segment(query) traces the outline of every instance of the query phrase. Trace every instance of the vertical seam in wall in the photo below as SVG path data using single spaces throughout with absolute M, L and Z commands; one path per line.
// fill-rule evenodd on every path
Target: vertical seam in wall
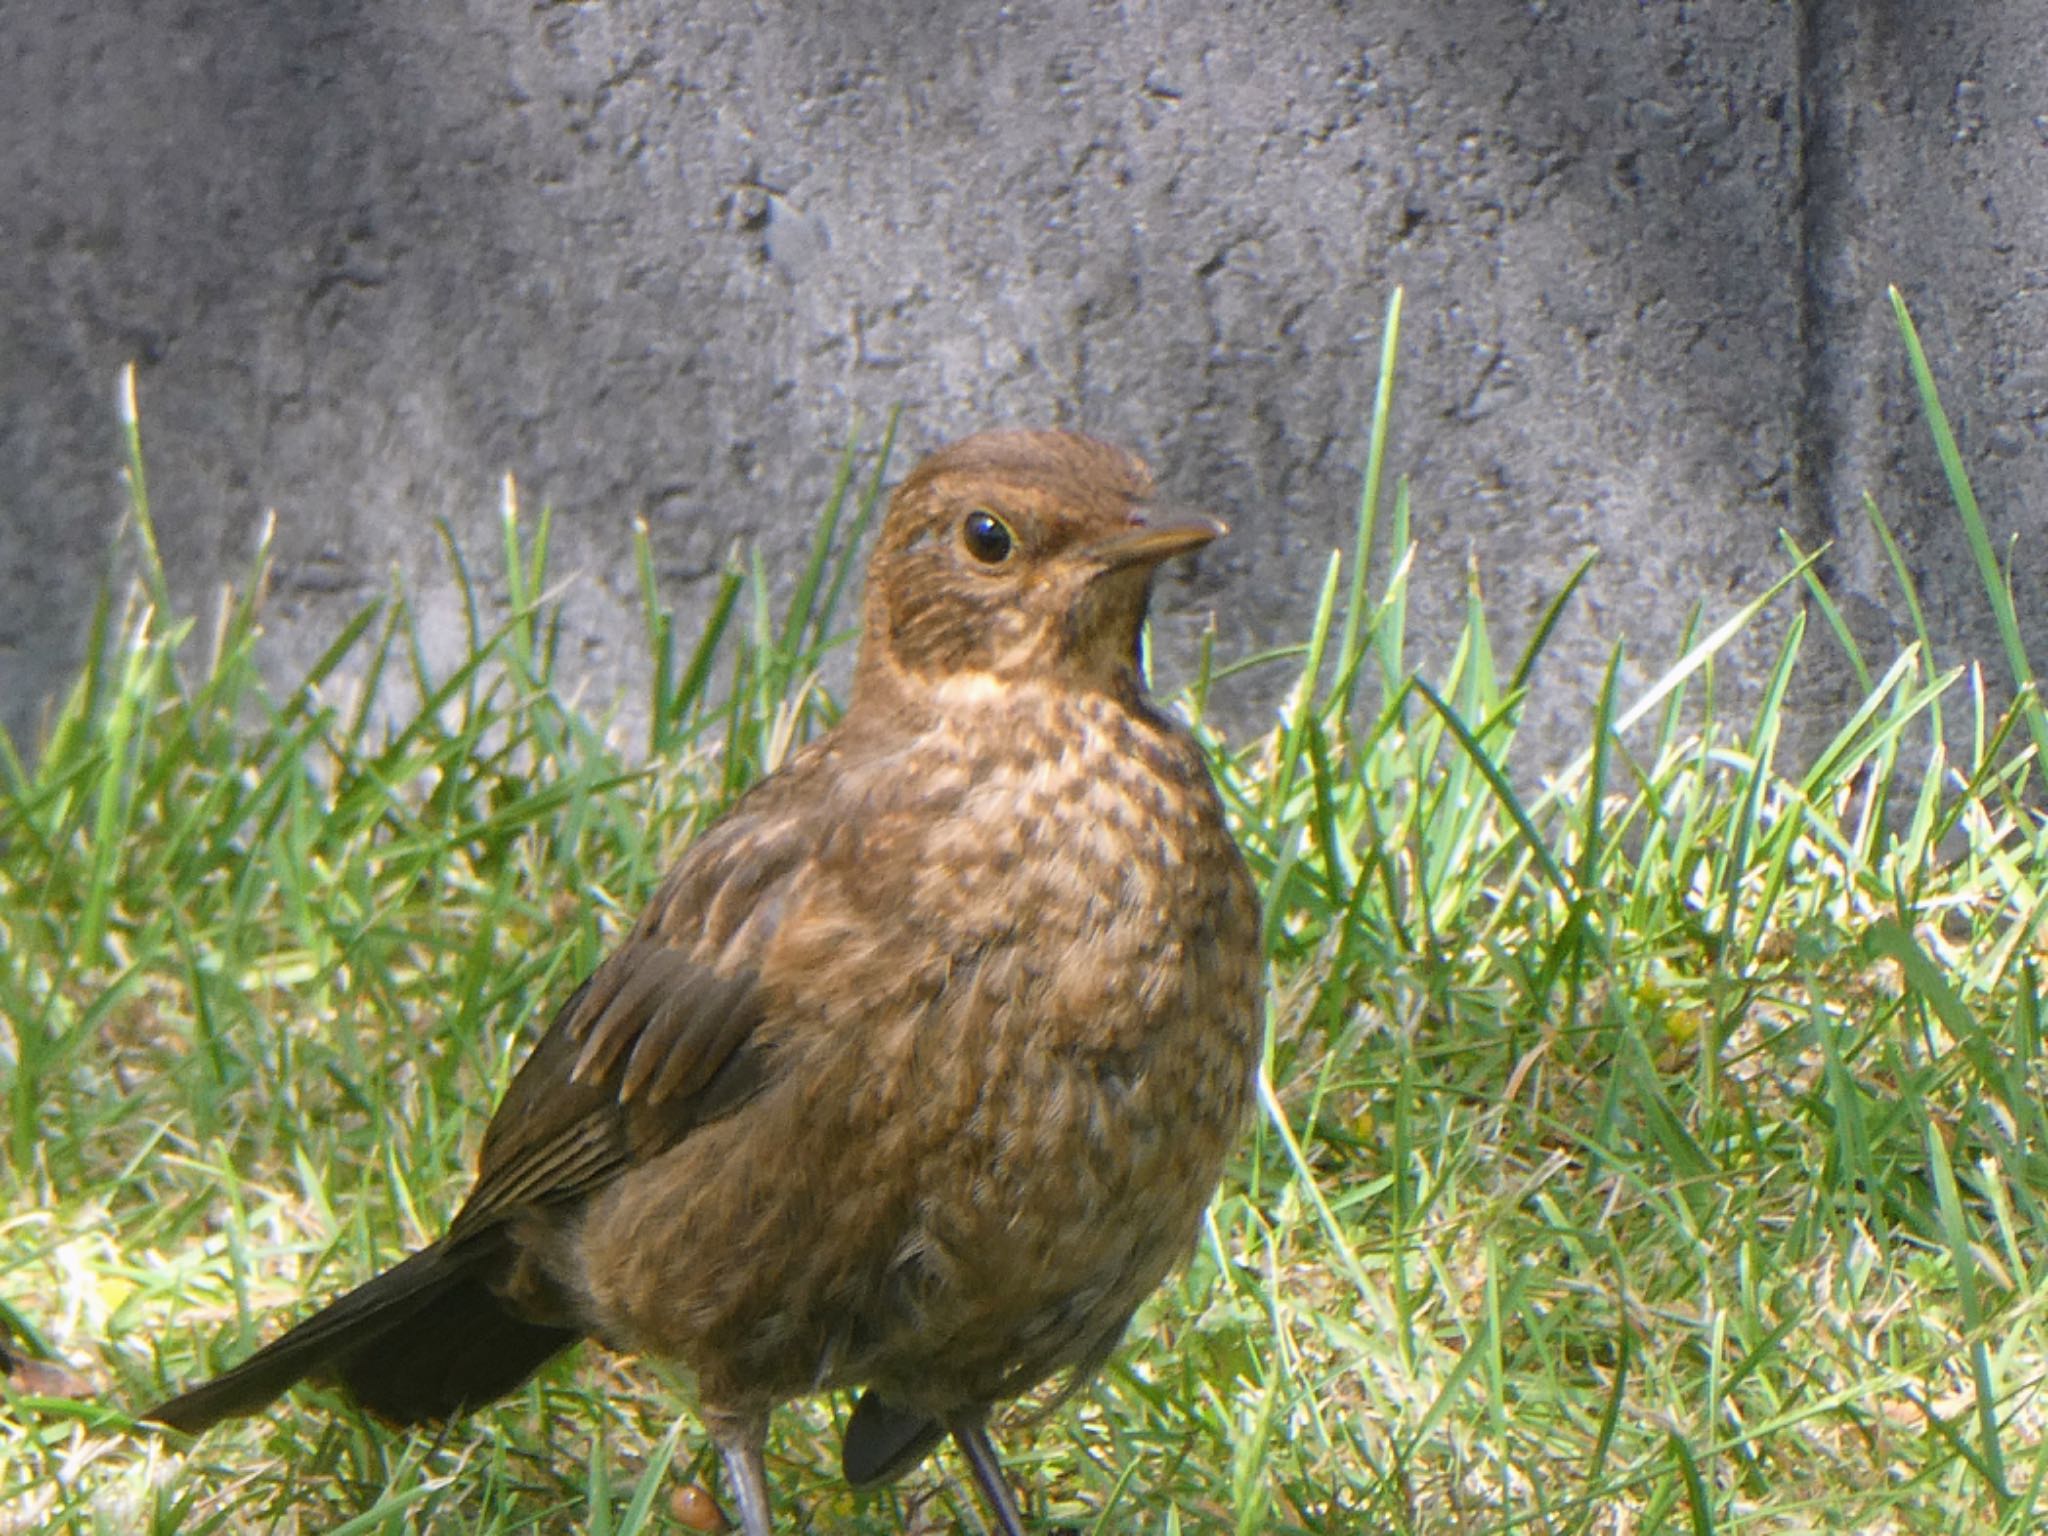
M 1816 62 L 1818 35 L 1815 0 L 1794 0 L 1796 113 L 1794 125 L 1794 259 L 1798 263 L 1797 284 L 1798 409 L 1793 432 L 1792 523 L 1801 542 L 1811 544 L 1823 529 L 1819 431 L 1821 381 L 1818 377 L 1820 305 L 1813 249 L 1819 236 L 1816 206 L 1814 134 L 1820 109 Z
M 1839 496 L 1850 434 L 1844 370 L 1854 368 L 1854 336 L 1843 333 L 1844 308 L 1831 286 L 1841 258 L 1843 200 L 1848 192 L 1844 108 L 1837 89 L 1842 32 L 1825 24 L 1826 0 L 1795 0 L 1798 100 L 1795 185 L 1798 337 L 1800 378 L 1791 513 L 1795 533 L 1809 548 L 1844 534 Z M 1818 573 L 1827 581 L 1839 562 L 1824 559 Z

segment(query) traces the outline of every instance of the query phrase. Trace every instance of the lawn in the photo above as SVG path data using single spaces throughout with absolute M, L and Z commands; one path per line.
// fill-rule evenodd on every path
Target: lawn
M 2006 645 L 1999 685 L 1935 664 L 1924 634 L 1900 656 L 1862 655 L 1800 552 L 1735 614 L 1697 615 L 1677 658 L 1639 694 L 1615 656 L 1578 758 L 1542 779 L 1509 767 L 1520 713 L 1567 587 L 1520 655 L 1497 655 L 1476 589 L 1457 648 L 1416 670 L 1406 648 L 1409 488 L 1383 467 L 1399 318 L 1391 306 L 1356 533 L 1284 652 L 1203 664 L 1175 705 L 1197 724 L 1264 896 L 1272 981 L 1259 1103 L 1191 1262 L 1152 1300 L 1097 1383 L 1043 1416 L 1021 1407 L 996 1427 L 1037 1528 L 1088 1533 L 2034 1532 L 2046 1525 L 2048 1168 L 2039 976 L 2048 861 L 2037 761 L 2048 736 L 2010 596 L 1902 304 L 1901 337 Z M 789 583 L 735 566 L 701 635 L 676 633 L 640 547 L 649 686 L 629 716 L 592 718 L 560 670 L 546 517 L 507 515 L 498 551 L 447 550 L 471 600 L 466 659 L 430 667 L 402 588 L 364 610 L 289 692 L 262 680 L 263 558 L 204 621 L 178 614 L 153 551 L 139 437 L 129 418 L 138 580 L 98 609 L 89 660 L 36 755 L 0 752 L 1 1312 L 21 1351 L 62 1365 L 0 1405 L 0 1532 L 685 1530 L 684 1490 L 718 1480 L 678 1373 L 590 1348 L 442 1436 L 387 1433 L 315 1389 L 194 1442 L 136 1428 L 126 1415 L 434 1235 L 461 1197 L 486 1113 L 547 1014 L 628 922 L 675 849 L 834 712 L 819 666 L 846 639 L 862 541 L 887 473 L 887 437 L 851 444 L 807 566 Z M 963 1469 L 948 1452 L 890 1492 L 855 1497 L 837 1479 L 838 1399 L 782 1412 L 769 1466 L 790 1529 L 884 1533 L 982 1529 Z M 1810 762 L 1780 751 L 1787 692 L 1817 652 L 1845 648 L 1862 694 Z M 1266 734 L 1230 741 L 1204 723 L 1210 683 L 1237 668 L 1278 707 Z M 1784 642 L 1762 686 L 1731 687 L 1719 658 L 1769 608 Z M 1918 597 L 1874 501 L 1868 509 L 1917 625 Z

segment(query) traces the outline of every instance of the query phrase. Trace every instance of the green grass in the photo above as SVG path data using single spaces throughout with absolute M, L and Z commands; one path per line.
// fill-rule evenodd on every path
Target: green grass
M 1476 587 L 1456 651 L 1412 675 L 1405 641 L 1411 502 L 1383 463 L 1399 308 L 1391 309 L 1356 537 L 1332 562 L 1301 646 L 1236 664 L 1284 707 L 1266 736 L 1204 739 L 1264 893 L 1274 981 L 1260 1106 L 1191 1263 L 1150 1303 L 1098 1384 L 1052 1414 L 999 1427 L 1035 1519 L 1080 1532 L 2034 1532 L 2047 1520 L 2048 1148 L 2039 979 L 2048 866 L 2034 755 L 2045 733 L 2010 595 L 1902 307 L 1902 334 L 2007 650 L 2009 709 L 1974 673 L 1936 673 L 1923 640 L 1898 657 L 1860 655 L 1803 557 L 1734 616 L 1695 615 L 1678 660 L 1641 695 L 1610 665 L 1585 752 L 1538 787 L 1507 769 L 1536 665 L 1569 587 L 1518 655 L 1498 654 Z M 575 704 L 561 675 L 546 520 L 507 519 L 489 583 L 448 550 L 470 604 L 468 657 L 451 672 L 429 667 L 402 590 L 361 613 L 299 687 L 275 697 L 260 680 L 262 560 L 210 622 L 177 616 L 155 557 L 131 412 L 131 469 L 142 576 L 96 614 L 89 660 L 33 764 L 0 753 L 0 1012 L 6 1024 L 0 1291 L 17 1332 L 94 1380 L 94 1401 L 15 1400 L 0 1413 L 0 1530 L 159 1532 L 654 1529 L 682 1479 L 712 1477 L 684 1381 L 593 1350 L 439 1438 L 382 1432 L 315 1392 L 190 1444 L 131 1430 L 123 1412 L 242 1354 L 311 1295 L 332 1294 L 435 1233 L 461 1195 L 482 1121 L 538 1024 L 630 918 L 672 851 L 835 709 L 815 678 L 848 621 L 853 565 L 886 468 L 886 442 L 851 446 L 808 564 L 782 603 L 758 565 L 728 572 L 700 640 L 675 634 L 640 546 L 651 679 L 630 739 Z M 770 1469 L 793 1530 L 979 1530 L 958 1464 L 945 1457 L 889 1494 L 856 1498 L 836 1480 L 837 1400 L 779 1415 Z M 1811 763 L 1782 749 L 1786 696 L 1813 647 L 1847 646 L 1866 693 Z M 1784 642 L 1761 687 L 1730 687 L 1719 656 L 1772 603 Z M 1180 704 L 1198 723 L 1218 664 L 1208 657 Z

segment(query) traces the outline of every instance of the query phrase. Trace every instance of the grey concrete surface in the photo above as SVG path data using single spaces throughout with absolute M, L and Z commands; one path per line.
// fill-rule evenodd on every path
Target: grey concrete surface
M 1506 650 L 1584 554 L 1600 561 L 1538 683 L 1537 730 L 1569 748 L 1611 641 L 1626 635 L 1638 680 L 1670 660 L 1688 606 L 1725 614 L 1780 570 L 1777 530 L 1842 541 L 1828 573 L 1860 629 L 1889 639 L 1899 610 L 1857 505 L 1871 489 L 1901 528 L 1950 658 L 1995 654 L 1987 615 L 1918 425 L 1883 296 L 1898 281 L 1916 306 L 1996 529 L 2033 534 L 2048 495 L 2048 35 L 2038 3 L 1528 3 L 950 5 L 908 0 L 823 8 L 668 2 L 404 5 L 395 0 L 39 0 L 7 6 L 0 57 L 0 716 L 20 740 L 70 670 L 121 505 L 113 389 L 122 362 L 137 362 L 155 511 L 173 578 L 195 601 L 245 561 L 265 508 L 279 517 L 272 656 L 288 677 L 398 565 L 450 645 L 457 618 L 432 528 L 443 517 L 487 565 L 503 474 L 555 509 L 581 659 L 601 700 L 634 670 L 630 521 L 650 521 L 669 595 L 690 613 L 735 538 L 785 563 L 802 544 L 850 421 L 904 406 L 903 456 L 984 424 L 1063 421 L 1124 441 L 1152 458 L 1172 492 L 1230 514 L 1239 534 L 1161 590 L 1169 649 L 1215 618 L 1222 655 L 1300 634 L 1326 552 L 1351 524 L 1385 298 L 1404 284 L 1408 313 L 1391 462 L 1414 479 L 1421 630 L 1442 643 L 1475 569 Z M 2037 536 L 2017 548 L 2024 611 L 2047 643 Z M 1254 724 L 1280 685 L 1247 678 L 1229 707 Z M 1775 639 L 1763 626 L 1741 658 L 1758 667 Z

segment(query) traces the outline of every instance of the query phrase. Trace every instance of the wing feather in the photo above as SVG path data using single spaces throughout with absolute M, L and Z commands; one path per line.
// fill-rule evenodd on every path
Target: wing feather
M 775 933 L 821 834 L 819 819 L 761 813 L 803 790 L 800 762 L 762 786 L 685 854 L 629 937 L 564 1004 L 511 1083 L 483 1137 L 477 1184 L 451 1227 L 451 1237 L 476 1234 L 521 1211 L 573 1202 L 680 1140 L 697 1126 L 734 1111 L 771 1079 L 771 1054 L 754 1039 L 765 1011 L 755 961 Z

